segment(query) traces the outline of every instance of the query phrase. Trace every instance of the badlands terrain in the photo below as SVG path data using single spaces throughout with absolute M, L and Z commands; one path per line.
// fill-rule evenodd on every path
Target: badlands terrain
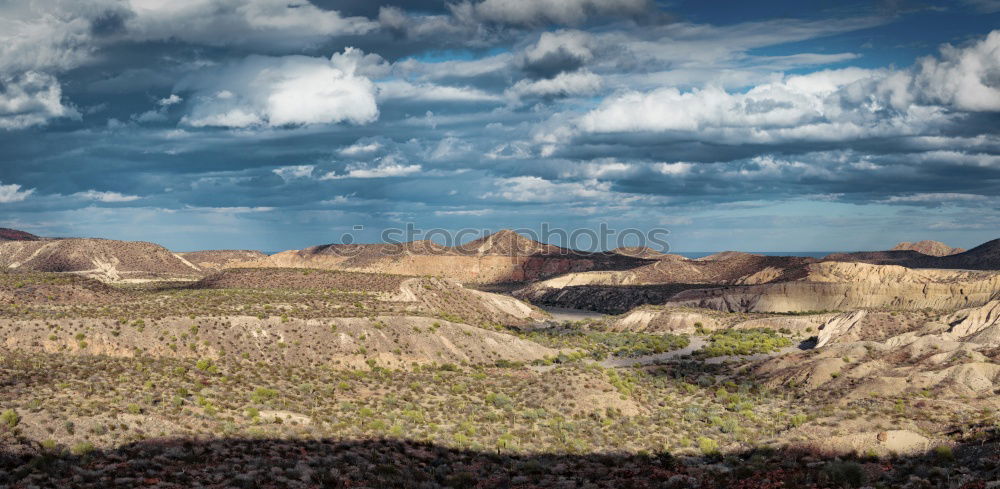
M 39 236 L 5 228 L 0 231 L 0 487 L 219 487 L 612 488 L 999 487 L 1000 459 L 1000 239 L 966 250 L 935 242 L 901 243 L 891 250 L 834 254 L 821 259 L 728 252 L 692 259 L 638 247 L 591 253 L 559 248 L 505 230 L 453 248 L 425 242 L 367 245 L 323 245 L 269 255 L 249 250 L 175 252 L 153 243 Z

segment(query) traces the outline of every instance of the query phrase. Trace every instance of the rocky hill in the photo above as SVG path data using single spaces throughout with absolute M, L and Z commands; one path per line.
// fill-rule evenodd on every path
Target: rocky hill
M 47 274 L 0 271 L 0 308 L 7 306 L 16 308 L 21 306 L 41 304 L 60 305 L 91 304 L 105 305 L 127 300 L 128 294 L 99 281 L 73 274 Z
M 858 262 L 885 265 L 891 264 L 914 268 L 966 269 L 973 270 L 1000 270 L 1000 238 L 985 243 L 969 250 L 940 256 L 936 256 L 911 249 L 903 249 L 887 251 L 845 253 L 829 254 L 824 260 Z M 927 251 L 935 251 L 931 248 L 923 248 Z M 951 250 L 960 250 L 955 247 Z
M 914 251 L 931 256 L 944 256 L 956 254 L 966 251 L 964 248 L 954 248 L 938 241 L 926 240 L 915 242 L 901 242 L 894 246 L 890 251 L 902 251 L 907 250 Z
M 992 398 L 1000 384 L 1000 301 L 992 301 L 980 306 L 912 321 L 908 329 L 887 337 L 859 339 L 853 331 L 865 328 L 856 324 L 866 315 L 864 310 L 851 313 L 823 327 L 819 349 L 772 359 L 757 369 L 758 374 L 771 379 L 774 384 L 796 383 L 820 396 L 836 398 L 841 404 L 877 396 L 896 396 L 919 392 L 925 397 L 966 398 Z
M 0 267 L 11 271 L 70 272 L 108 282 L 135 282 L 170 279 L 197 279 L 203 275 L 203 270 L 161 246 L 146 242 L 134 242 L 86 238 L 72 238 L 31 241 L 10 241 L 0 242 Z
M 42 239 L 35 235 L 23 231 L 7 228 L 0 228 L 0 242 L 5 241 L 30 241 Z
M 725 252 L 697 259 L 690 259 L 677 255 L 661 254 L 653 261 L 628 270 L 592 271 L 565 274 L 531 284 L 515 291 L 514 296 L 538 303 L 616 313 L 620 313 L 644 304 L 661 304 L 680 291 L 699 288 L 709 285 L 735 285 L 767 283 L 795 279 L 803 275 L 802 266 L 816 261 L 811 258 L 784 256 L 767 256 L 736 252 Z M 644 256 L 653 256 L 641 251 Z
M 495 233 L 489 234 L 479 239 L 460 245 L 455 249 L 460 253 L 484 256 L 521 256 L 544 255 L 564 255 L 573 254 L 571 250 L 552 245 L 541 243 L 531 239 L 511 230 L 502 230 Z
M 964 252 L 938 258 L 929 258 L 912 266 L 926 266 L 932 268 L 943 268 L 989 270 L 1000 270 L 1000 239 L 995 239 Z

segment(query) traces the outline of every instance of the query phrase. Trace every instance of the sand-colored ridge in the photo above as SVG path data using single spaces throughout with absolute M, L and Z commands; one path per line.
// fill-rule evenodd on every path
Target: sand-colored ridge
M 0 241 L 0 267 L 15 270 L 47 272 L 70 272 L 108 282 L 137 282 L 155 280 L 193 280 L 204 274 L 201 269 L 163 247 L 154 243 L 134 241 L 122 241 L 92 238 L 68 238 L 60 239 L 29 241 Z
M 942 242 L 930 240 L 922 240 L 915 242 L 901 242 L 894 246 L 890 251 L 900 251 L 907 250 L 914 251 L 931 256 L 946 256 L 961 253 L 967 251 L 963 248 L 951 247 Z
M 333 364 L 353 368 L 363 368 L 371 358 L 384 367 L 405 369 L 415 365 L 458 363 L 493 365 L 496 361 L 527 362 L 555 355 L 557 351 L 508 334 L 429 317 L 407 316 L 379 316 L 368 318 L 282 319 L 278 317 L 262 318 L 246 316 L 185 318 L 171 317 L 149 322 L 141 330 L 129 325 L 115 327 L 112 321 L 101 319 L 81 319 L 74 330 L 54 333 L 41 321 L 0 319 L 0 330 L 7 348 L 40 352 L 133 357 L 138 354 L 165 357 L 196 359 L 218 359 L 222 354 L 240 356 L 251 361 L 297 365 Z M 191 336 L 192 327 L 198 328 L 190 346 L 160 339 Z

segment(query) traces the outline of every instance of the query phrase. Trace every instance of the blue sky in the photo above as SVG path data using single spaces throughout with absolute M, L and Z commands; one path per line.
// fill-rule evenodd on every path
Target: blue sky
M 967 248 L 1000 235 L 1000 1 L 984 0 L 941 2 L 712 2 L 628 0 L 476 0 L 393 2 L 339 0 L 41 0 L 0 4 L 0 224 L 48 236 L 92 236 L 157 242 L 176 250 L 223 248 L 286 249 L 339 241 L 348 232 L 359 241 L 377 241 L 381 230 L 411 223 L 420 229 L 593 228 L 669 229 L 671 247 L 678 251 L 789 251 L 881 249 L 903 240 L 936 239 Z

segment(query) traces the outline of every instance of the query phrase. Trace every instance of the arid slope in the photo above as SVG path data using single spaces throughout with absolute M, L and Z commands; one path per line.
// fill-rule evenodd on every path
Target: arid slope
M 177 255 L 205 271 L 216 270 L 220 270 L 239 263 L 263 259 L 267 256 L 263 252 L 252 250 L 208 250 L 204 251 L 182 252 L 176 253 Z
M 108 282 L 134 282 L 165 279 L 195 279 L 202 275 L 201 269 L 159 245 L 146 242 L 134 242 L 87 238 L 70 238 L 32 241 L 10 241 L 0 242 L 0 267 L 13 271 L 70 272 Z

